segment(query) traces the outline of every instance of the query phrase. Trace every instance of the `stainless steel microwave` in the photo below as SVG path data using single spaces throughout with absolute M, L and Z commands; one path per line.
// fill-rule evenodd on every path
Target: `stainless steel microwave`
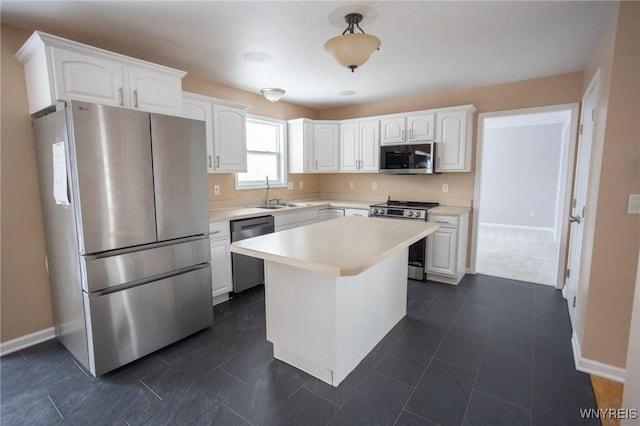
M 393 145 L 381 146 L 380 151 L 380 172 L 391 174 L 435 174 L 435 143 L 423 143 L 421 144 Z

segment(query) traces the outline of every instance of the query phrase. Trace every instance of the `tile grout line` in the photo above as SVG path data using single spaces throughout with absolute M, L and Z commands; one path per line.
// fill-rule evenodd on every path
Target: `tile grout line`
M 405 411 L 415 416 L 428 422 L 435 423 L 433 424 L 440 425 L 439 423 L 435 422 L 424 417 L 408 409 L 404 409 L 403 411 Z
M 412 388 L 416 385 L 410 385 L 406 383 L 400 381 L 383 373 L 376 371 L 374 371 L 374 373 L 380 376 L 388 379 L 394 382 L 402 385 L 409 388 L 414 389 Z
M 322 395 L 319 394 L 315 392 L 311 389 L 306 388 L 305 386 L 308 381 L 308 380 L 302 385 L 305 390 L 312 393 L 314 395 L 330 403 L 335 406 L 339 409 L 342 407 L 339 403 L 335 402 L 332 401 Z
M 72 358 L 72 361 L 81 372 L 87 377 L 89 377 L 89 374 L 86 373 L 84 369 L 80 366 L 78 364 L 75 359 Z
M 504 399 L 496 396 L 492 394 L 476 389 L 473 389 L 472 391 L 497 400 L 517 408 L 523 409 L 527 411 L 531 410 L 527 408 Z
M 64 416 L 63 416 L 58 408 L 50 396 L 51 395 L 47 395 L 47 397 L 50 402 L 53 406 L 57 413 L 64 422 Z
M 225 402 L 220 403 L 220 405 L 221 405 L 232 412 L 233 413 L 248 424 L 250 425 L 254 425 L 254 423 L 250 421 L 240 414 L 227 405 Z
M 161 397 L 152 389 L 141 379 L 138 381 L 141 383 L 160 400 L 163 401 L 163 398 Z
M 294 396 L 299 390 L 303 388 L 303 387 L 306 382 L 306 379 L 304 383 L 303 383 L 284 400 L 280 403 L 277 405 L 264 416 L 260 419 L 259 423 L 260 423 L 270 415 L 274 413 L 275 413 L 275 411 L 282 406 Z

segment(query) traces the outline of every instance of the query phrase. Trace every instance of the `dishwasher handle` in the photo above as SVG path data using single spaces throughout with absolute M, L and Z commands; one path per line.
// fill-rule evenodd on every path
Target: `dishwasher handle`
M 249 238 L 274 232 L 274 222 L 273 217 L 269 216 L 270 217 L 265 217 L 233 221 L 231 225 L 232 230 L 231 235 L 231 241 L 238 241 Z

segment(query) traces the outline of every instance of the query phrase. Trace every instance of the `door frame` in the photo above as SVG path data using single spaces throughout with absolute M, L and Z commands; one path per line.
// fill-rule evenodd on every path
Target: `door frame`
M 570 110 L 571 114 L 569 128 L 570 132 L 567 146 L 563 153 L 565 166 L 564 181 L 560 183 L 562 194 L 561 217 L 567 218 L 570 210 L 574 165 L 577 141 L 580 103 L 572 103 L 490 112 L 478 114 L 474 193 L 472 212 L 473 220 L 471 242 L 470 265 L 469 272 L 475 275 L 477 252 L 480 198 L 480 187 L 482 176 L 482 158 L 483 152 L 484 126 L 485 119 L 502 116 L 532 114 L 530 113 L 552 112 Z M 564 278 L 566 267 L 566 255 L 568 239 L 568 221 L 563 221 L 560 230 L 560 243 L 557 266 L 555 288 L 560 289 L 564 284 Z

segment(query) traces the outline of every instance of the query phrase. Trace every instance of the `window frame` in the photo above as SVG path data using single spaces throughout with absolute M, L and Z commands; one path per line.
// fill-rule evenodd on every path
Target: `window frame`
M 250 114 L 247 114 L 246 120 L 247 124 L 252 123 L 261 123 L 275 126 L 277 129 L 278 141 L 276 141 L 279 150 L 275 153 L 278 159 L 279 181 L 269 181 L 269 187 L 276 188 L 287 187 L 288 172 L 287 163 L 287 125 L 286 121 L 268 117 Z M 242 181 L 238 180 L 239 172 L 234 173 L 235 189 L 240 190 L 264 189 L 266 185 L 265 181 Z M 251 152 L 259 155 L 268 155 L 270 151 L 256 151 L 247 149 L 247 173 L 249 166 L 248 156 Z

